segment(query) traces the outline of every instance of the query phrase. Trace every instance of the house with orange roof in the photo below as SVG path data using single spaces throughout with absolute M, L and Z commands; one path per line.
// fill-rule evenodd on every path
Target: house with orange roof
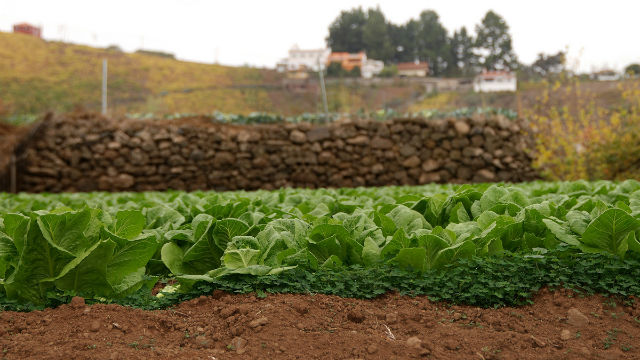
M 398 76 L 403 77 L 426 77 L 429 72 L 429 66 L 427 62 L 421 62 L 415 61 L 417 62 L 411 62 L 399 63 L 397 64 Z
M 517 89 L 517 79 L 515 73 L 504 71 L 489 71 L 485 70 L 480 74 L 478 74 L 474 79 L 473 86 L 474 92 L 502 92 L 500 91 L 515 92 Z

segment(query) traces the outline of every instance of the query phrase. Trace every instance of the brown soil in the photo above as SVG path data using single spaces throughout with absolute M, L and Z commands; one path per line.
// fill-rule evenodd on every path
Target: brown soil
M 640 359 L 640 305 L 625 306 L 602 296 L 582 298 L 566 291 L 551 293 L 544 290 L 535 298 L 535 305 L 517 308 L 487 309 L 430 302 L 426 297 L 411 298 L 390 294 L 372 301 L 350 299 L 321 295 L 270 295 L 264 299 L 249 295 L 231 295 L 217 291 L 210 296 L 198 298 L 164 311 L 146 311 L 113 305 L 85 305 L 83 299 L 75 297 L 71 304 L 52 309 L 27 313 L 4 312 L 0 314 L 0 344 L 5 358 L 56 359 L 149 359 L 412 359 Z

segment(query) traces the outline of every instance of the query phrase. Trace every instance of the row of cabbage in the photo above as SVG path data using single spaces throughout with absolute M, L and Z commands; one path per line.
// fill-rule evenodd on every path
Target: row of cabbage
M 510 119 L 515 119 L 518 114 L 514 111 L 509 109 L 491 108 L 492 107 L 480 108 L 471 107 L 457 109 L 453 111 L 427 110 L 410 113 L 403 113 L 393 109 L 382 109 L 375 111 L 366 112 L 361 110 L 352 114 L 331 112 L 332 113 L 305 113 L 295 116 L 282 116 L 269 113 L 259 112 L 254 112 L 247 115 L 223 113 L 218 111 L 203 115 L 210 117 L 212 121 L 220 123 L 243 124 L 268 124 L 288 122 L 295 123 L 299 123 L 303 122 L 320 124 L 333 122 L 342 119 L 362 119 L 378 121 L 385 121 L 396 118 L 425 118 L 429 119 L 444 118 L 458 118 L 479 115 L 493 116 L 500 115 Z M 131 113 L 126 116 L 133 119 L 156 119 L 159 115 L 152 113 Z M 163 118 L 170 119 L 177 119 L 198 116 L 202 116 L 203 114 L 182 113 L 166 114 Z
M 559 245 L 577 253 L 592 252 L 623 258 L 640 253 L 640 182 L 630 180 L 622 183 L 602 182 L 536 183 L 513 185 L 498 184 L 307 190 L 300 189 L 248 192 L 37 194 L 0 195 L 0 285 L 9 299 L 39 303 L 52 291 L 66 291 L 107 298 L 124 296 L 161 277 L 174 276 L 185 288 L 197 281 L 209 281 L 230 274 L 276 274 L 297 267 L 310 271 L 356 265 L 366 268 L 384 264 L 410 269 L 418 272 L 440 268 L 474 256 L 500 256 L 506 252 L 519 252 L 537 258 Z

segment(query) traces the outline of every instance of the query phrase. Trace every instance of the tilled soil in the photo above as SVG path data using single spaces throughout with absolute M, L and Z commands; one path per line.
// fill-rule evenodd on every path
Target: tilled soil
M 268 295 L 265 299 L 252 295 L 230 295 L 219 291 L 181 304 L 172 309 L 160 311 L 146 311 L 114 305 L 86 305 L 82 298 L 74 298 L 71 304 L 52 309 L 27 313 L 4 312 L 0 314 L 0 345 L 5 358 L 38 359 L 283 359 L 617 359 L 640 359 L 640 306 L 636 302 L 623 304 L 601 296 L 582 297 L 564 290 L 553 292 L 543 290 L 536 296 L 534 305 L 517 308 L 485 309 L 431 302 L 425 297 L 409 297 L 390 294 L 374 300 L 356 300 L 323 295 Z

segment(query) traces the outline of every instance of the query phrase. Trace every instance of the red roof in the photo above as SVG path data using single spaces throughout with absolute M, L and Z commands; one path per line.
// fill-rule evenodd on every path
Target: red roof
M 428 72 L 428 63 L 424 62 L 417 63 L 413 62 L 408 62 L 404 63 L 399 63 L 397 64 L 397 68 L 399 71 L 404 70 L 427 70 Z

